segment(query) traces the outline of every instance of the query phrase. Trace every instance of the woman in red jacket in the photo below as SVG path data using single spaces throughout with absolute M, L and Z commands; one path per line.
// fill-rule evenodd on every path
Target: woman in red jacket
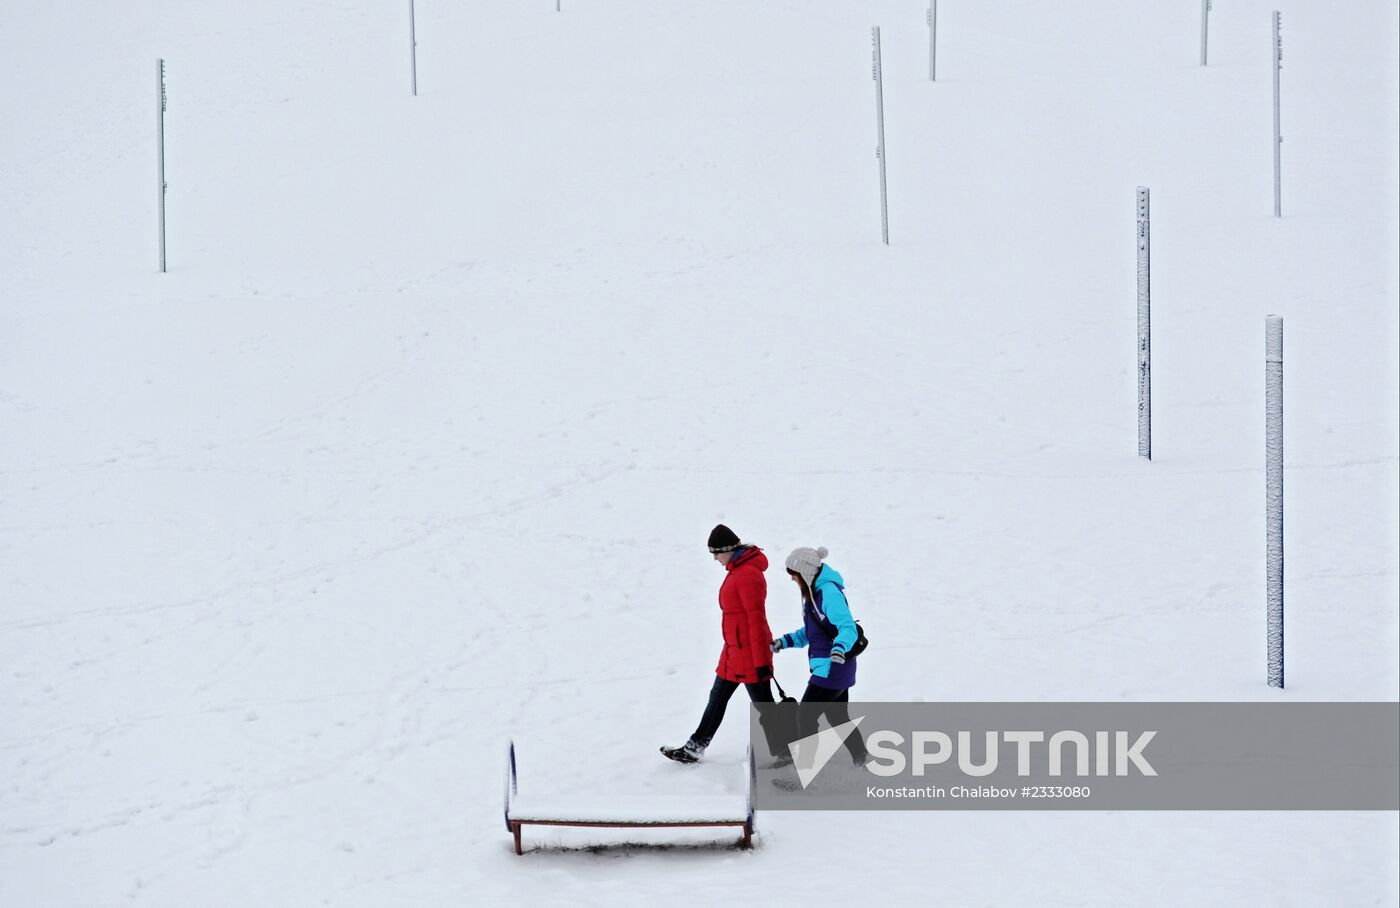
M 661 752 L 670 759 L 684 763 L 697 763 L 722 722 L 728 701 L 742 683 L 753 702 L 774 703 L 770 683 L 772 676 L 772 636 L 766 617 L 766 581 L 763 573 L 769 563 L 760 548 L 742 543 L 733 531 L 721 523 L 713 529 L 708 540 L 708 548 L 715 560 L 725 568 L 726 575 L 719 592 L 724 644 L 716 670 L 716 677 L 699 725 L 688 741 L 680 747 L 662 747 Z

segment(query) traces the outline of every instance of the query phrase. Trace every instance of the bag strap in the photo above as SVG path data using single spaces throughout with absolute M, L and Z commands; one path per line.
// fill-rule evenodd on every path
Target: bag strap
M 778 681 L 775 673 L 771 680 L 776 687 L 781 701 L 786 699 L 787 695 Z

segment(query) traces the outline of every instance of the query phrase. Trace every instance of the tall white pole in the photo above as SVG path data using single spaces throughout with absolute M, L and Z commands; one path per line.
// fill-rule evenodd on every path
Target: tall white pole
M 1283 318 L 1271 314 L 1266 319 L 1266 509 L 1267 516 L 1266 583 L 1266 633 L 1268 686 L 1284 688 L 1284 596 L 1283 411 Z
M 158 166 L 158 222 L 159 244 L 159 261 L 161 273 L 166 273 L 166 194 L 167 187 L 165 178 L 164 149 L 164 121 L 167 104 L 165 80 L 165 64 L 163 58 L 158 58 L 158 95 L 157 118 L 158 146 L 157 150 Z
M 1212 0 L 1202 0 L 1201 13 L 1200 66 L 1207 66 L 1208 26 L 1209 15 L 1212 5 Z
M 1137 190 L 1137 300 L 1138 454 L 1151 460 L 1151 362 L 1150 339 L 1150 189 L 1139 186 Z
M 927 14 L 929 30 L 929 73 L 930 81 L 936 81 L 936 44 L 937 22 L 937 0 L 930 0 L 930 7 Z
M 889 245 L 887 194 L 886 175 L 886 156 L 884 123 L 880 27 L 872 27 L 873 63 L 873 77 L 876 84 L 877 120 L 878 139 L 877 156 L 879 162 L 882 226 L 882 237 L 884 245 Z
M 417 97 L 416 60 L 416 21 L 415 0 L 409 0 L 410 10 L 410 33 L 411 55 L 411 84 L 413 96 Z
M 1281 217 L 1281 150 L 1280 75 L 1282 59 L 1281 30 L 1281 13 L 1275 10 L 1272 15 L 1273 49 L 1273 117 L 1274 141 L 1274 217 Z

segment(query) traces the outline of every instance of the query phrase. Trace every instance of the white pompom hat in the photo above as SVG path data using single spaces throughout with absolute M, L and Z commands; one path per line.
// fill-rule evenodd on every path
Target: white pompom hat
M 798 547 L 787 556 L 785 564 L 787 570 L 794 572 L 801 576 L 811 589 L 824 560 L 829 553 L 826 547 Z

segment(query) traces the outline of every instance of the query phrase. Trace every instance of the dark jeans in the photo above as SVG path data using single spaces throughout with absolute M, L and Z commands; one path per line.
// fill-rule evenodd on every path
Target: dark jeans
M 739 682 L 735 682 L 716 676 L 701 720 L 692 738 L 697 744 L 708 746 L 723 720 L 728 702 L 739 686 Z M 770 681 L 765 681 L 744 684 L 751 700 L 757 703 L 774 703 Z
M 829 725 L 833 728 L 850 720 L 849 711 L 849 690 L 821 687 L 809 682 L 801 699 L 802 704 L 813 703 L 832 704 L 822 709 L 799 709 L 798 724 L 798 737 L 802 738 L 816 733 L 818 714 L 824 714 Z M 861 732 L 856 727 L 845 740 L 845 745 L 854 760 L 863 763 L 867 757 L 867 752 Z

